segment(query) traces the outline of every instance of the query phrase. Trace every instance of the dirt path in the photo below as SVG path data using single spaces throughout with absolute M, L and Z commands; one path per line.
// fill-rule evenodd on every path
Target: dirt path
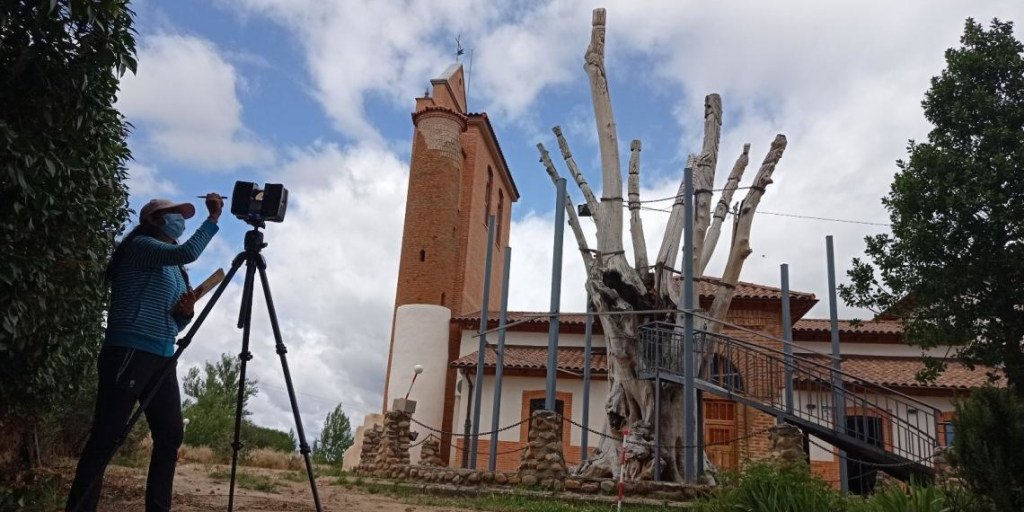
M 280 471 L 250 468 L 243 468 L 246 473 L 258 475 L 261 482 L 272 482 L 275 492 L 262 492 L 244 488 L 236 489 L 235 510 L 277 512 L 310 511 L 314 509 L 308 482 L 296 482 L 299 473 L 295 471 Z M 228 484 L 226 480 L 211 478 L 210 473 L 216 471 L 226 471 L 226 467 L 210 467 L 194 464 L 185 464 L 178 467 L 175 484 L 174 512 L 203 512 L 227 509 Z M 342 486 L 332 477 L 318 478 L 318 487 L 324 512 L 356 511 L 381 512 L 471 512 L 462 508 L 426 506 L 406 503 L 397 498 L 369 494 L 361 490 Z M 112 466 L 108 471 L 98 512 L 129 512 L 144 509 L 145 470 Z

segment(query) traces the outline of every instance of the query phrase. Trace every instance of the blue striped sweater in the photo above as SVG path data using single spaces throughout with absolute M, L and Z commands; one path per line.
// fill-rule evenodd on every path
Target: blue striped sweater
M 179 267 L 196 261 L 219 228 L 216 223 L 206 220 L 187 241 L 179 245 L 164 242 L 150 236 L 140 236 L 130 241 L 124 249 L 124 254 L 111 284 L 112 295 L 107 320 L 106 345 L 138 349 L 166 357 L 173 354 L 176 336 L 187 326 L 191 319 L 172 315 L 171 310 L 186 291 L 186 284 Z

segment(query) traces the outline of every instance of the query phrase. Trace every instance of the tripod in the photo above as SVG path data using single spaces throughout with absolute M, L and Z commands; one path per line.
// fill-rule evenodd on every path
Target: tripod
M 242 331 L 242 348 L 240 355 L 239 387 L 236 405 L 228 508 L 228 512 L 233 512 L 237 470 L 238 455 L 243 446 L 240 438 L 247 363 L 252 357 L 249 347 L 255 278 L 258 270 L 276 344 L 276 351 L 280 358 L 300 446 L 300 452 L 303 456 L 316 511 L 323 512 L 313 470 L 310 448 L 306 440 L 286 355 L 287 349 L 283 342 L 266 272 L 266 262 L 261 253 L 266 244 L 260 228 L 266 227 L 262 221 L 250 219 L 251 230 L 245 234 L 243 251 L 234 258 L 230 269 L 183 339 L 178 341 L 178 347 L 160 375 L 153 389 L 159 389 L 161 383 L 173 373 L 178 359 L 188 346 L 234 276 L 244 263 L 246 268 L 238 322 L 238 326 Z M 121 446 L 154 397 L 155 391 L 142 399 L 139 406 L 133 413 L 116 442 L 117 449 Z M 90 489 L 99 483 L 100 479 L 96 477 L 90 485 Z M 82 505 L 81 501 L 71 510 L 78 511 Z M 116 447 L 109 456 L 107 462 L 113 457 Z

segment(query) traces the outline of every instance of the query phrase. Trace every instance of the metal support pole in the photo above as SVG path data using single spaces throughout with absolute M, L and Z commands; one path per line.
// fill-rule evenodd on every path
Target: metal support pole
M 499 317 L 499 327 L 495 375 L 494 394 L 492 412 L 492 430 L 489 463 L 489 471 L 493 472 L 496 468 L 497 448 L 499 440 L 497 431 L 499 427 L 502 387 L 504 350 L 505 346 L 508 303 L 510 273 L 511 247 L 506 247 L 504 251 L 504 262 L 501 307 Z
M 695 408 L 696 402 L 694 366 L 694 321 L 692 313 L 694 306 L 693 281 L 693 245 L 694 217 L 693 200 L 694 196 L 693 181 L 693 169 L 687 166 L 684 171 L 684 245 L 683 258 L 684 274 L 683 293 L 684 327 L 683 367 L 684 373 L 684 459 L 685 483 L 692 483 L 696 481 L 696 426 Z
M 581 466 L 587 463 L 588 455 L 590 399 L 591 369 L 592 334 L 593 320 L 592 314 L 594 309 L 588 293 L 587 302 L 587 315 L 585 323 L 583 387 L 582 422 L 583 428 L 581 434 Z
M 661 390 L 660 365 L 655 367 L 654 391 L 655 395 L 654 430 L 655 447 L 653 473 L 652 478 L 655 481 L 660 481 L 661 467 L 661 459 L 660 455 L 662 452 L 661 427 Z
M 473 428 L 470 446 L 470 469 L 476 469 L 476 465 L 478 450 L 482 396 L 484 377 L 485 353 L 487 348 L 486 335 L 489 316 L 489 302 L 493 247 L 495 232 L 495 216 L 491 215 L 488 219 L 488 229 L 482 302 L 481 307 L 480 334 L 478 348 L 478 358 L 476 372 L 476 387 L 474 399 Z
M 841 353 L 839 336 L 834 254 L 833 238 L 830 234 L 826 239 L 827 260 L 829 295 L 829 304 L 833 366 L 832 378 L 833 398 L 833 415 L 836 429 L 840 434 L 844 434 L 846 430 L 846 407 L 841 374 Z M 845 457 L 847 453 L 843 450 L 839 450 L 840 480 L 842 493 L 848 492 L 848 478 L 847 463 Z
M 704 392 L 700 390 L 696 390 L 696 423 L 697 427 L 696 431 L 697 447 L 696 461 L 697 467 L 697 474 L 702 475 L 705 471 L 705 440 L 704 417 Z
M 555 393 L 557 370 L 557 350 L 559 330 L 559 319 L 562 263 L 563 241 L 565 218 L 564 200 L 566 192 L 566 178 L 559 178 L 556 182 L 555 218 L 553 252 L 550 313 L 546 385 L 546 394 L 545 409 L 549 411 L 556 411 Z
M 792 371 L 793 364 L 792 333 L 790 301 L 789 276 L 789 268 L 787 263 L 780 266 L 780 273 L 782 301 L 782 322 L 784 346 L 785 376 L 785 393 L 786 411 L 791 417 L 794 413 L 794 397 Z

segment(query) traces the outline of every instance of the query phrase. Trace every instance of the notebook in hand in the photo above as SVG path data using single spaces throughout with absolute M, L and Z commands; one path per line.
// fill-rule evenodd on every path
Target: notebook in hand
M 197 295 L 197 300 L 203 297 L 208 292 L 220 284 L 225 278 L 225 273 L 222 268 L 220 268 L 205 280 L 197 287 L 193 290 Z

